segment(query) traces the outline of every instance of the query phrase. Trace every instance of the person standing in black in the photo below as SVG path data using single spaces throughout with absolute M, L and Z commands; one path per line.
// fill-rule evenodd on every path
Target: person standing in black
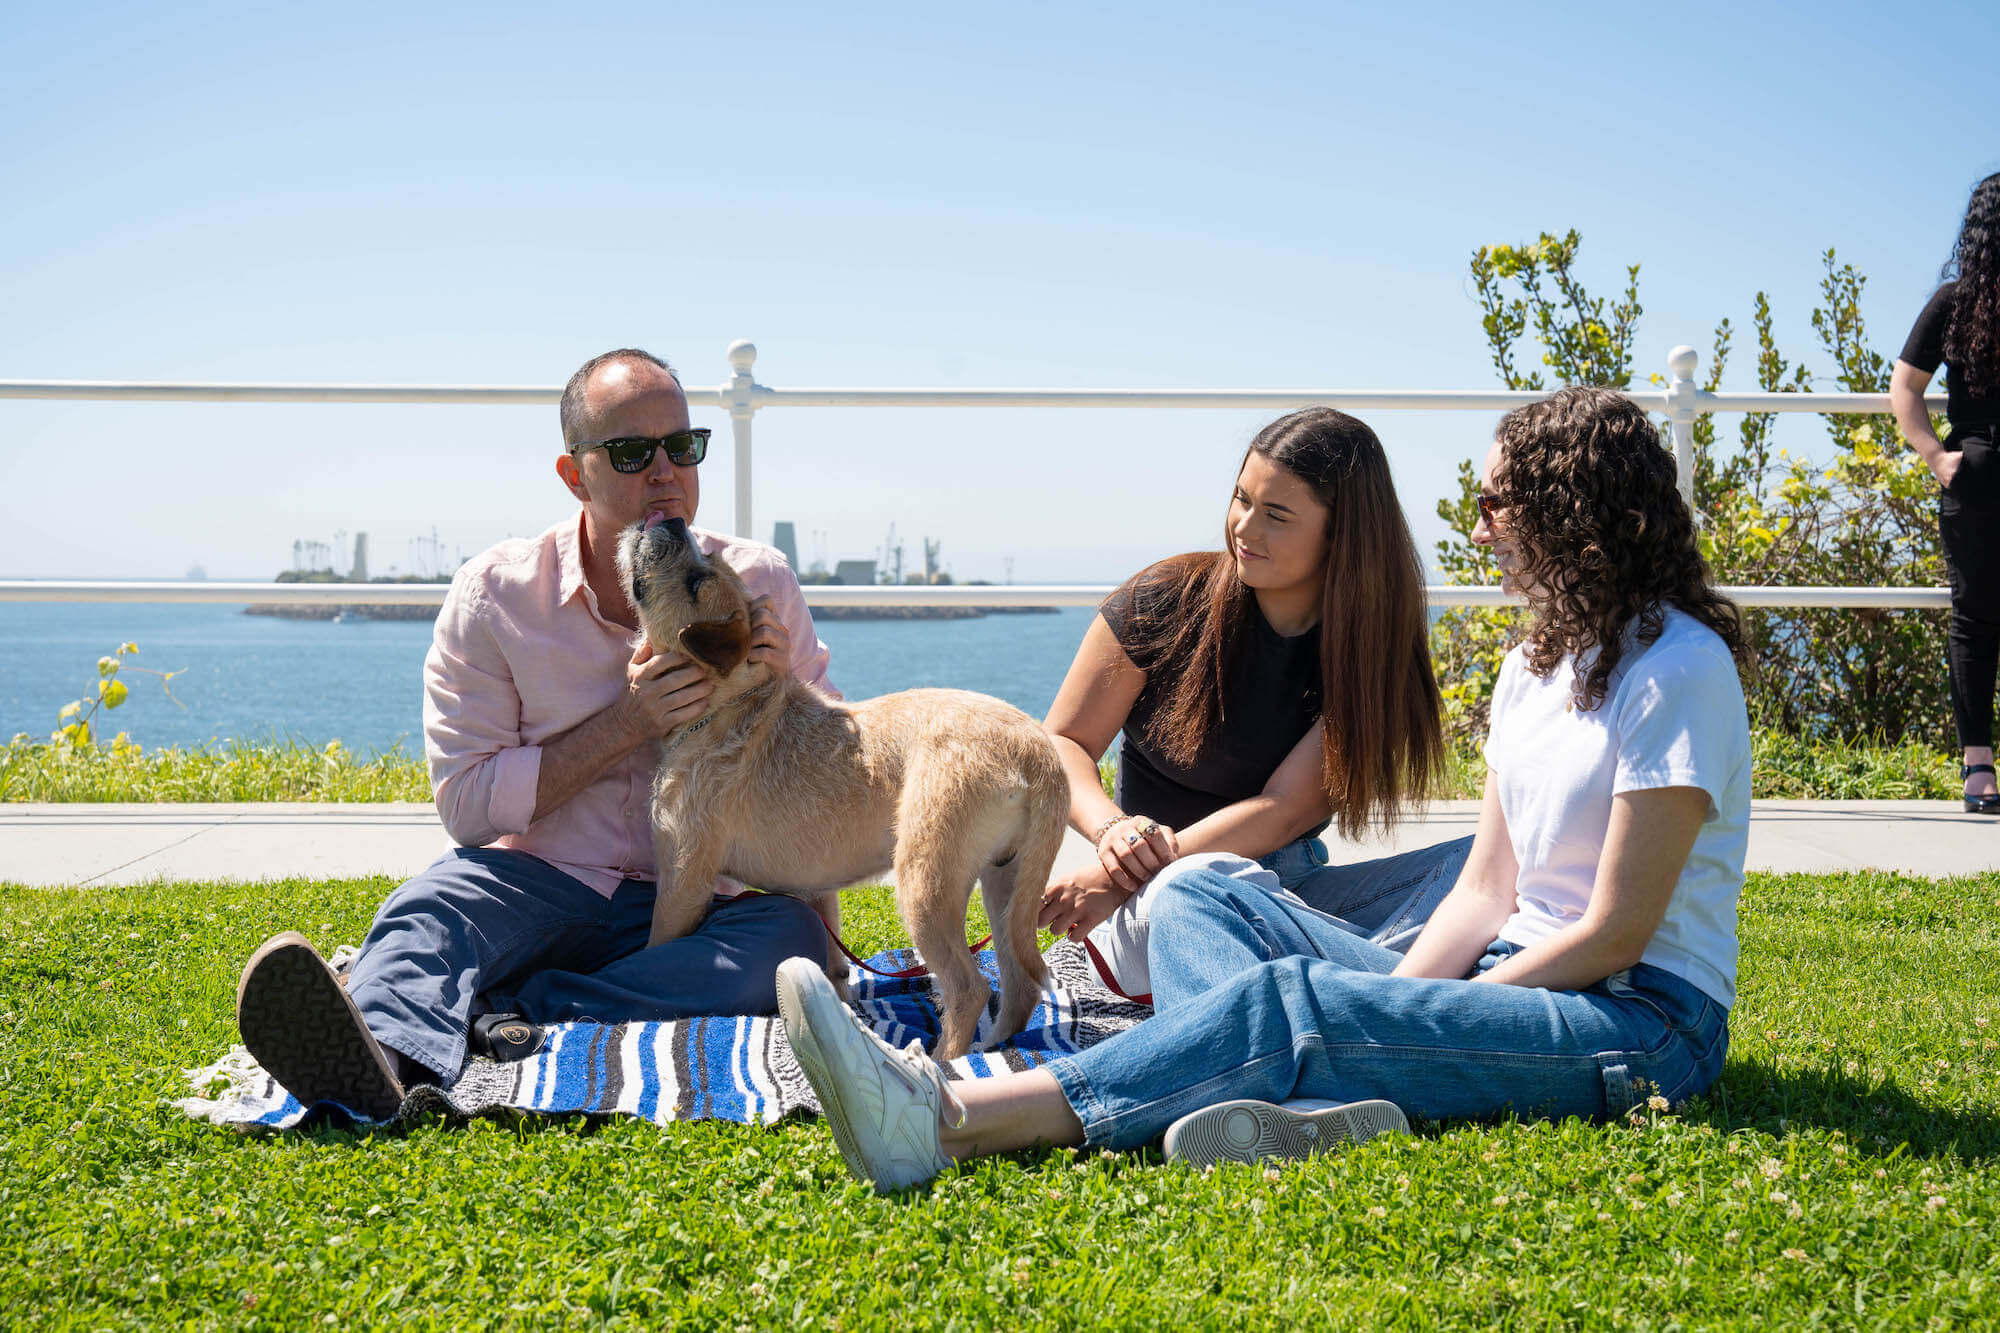
M 2000 663 L 2000 465 L 1994 454 L 2000 435 L 2000 172 L 1976 185 L 1941 283 L 1919 317 L 1893 370 L 1890 395 L 1897 423 L 1940 483 L 1940 532 L 1952 593 L 1949 656 L 1951 693 L 1957 737 L 1961 746 L 1965 810 L 2000 815 L 2000 791 L 1994 769 L 1993 722 L 1996 663 Z M 1939 365 L 1947 365 L 1947 439 L 1938 439 L 1922 397 Z

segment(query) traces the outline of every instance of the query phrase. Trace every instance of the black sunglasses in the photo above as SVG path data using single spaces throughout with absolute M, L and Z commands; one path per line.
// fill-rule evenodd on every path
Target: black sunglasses
M 1482 491 L 1476 495 L 1476 504 L 1479 515 L 1490 525 L 1497 521 L 1498 513 L 1513 503 L 1514 497 L 1507 493 Z
M 664 448 L 670 462 L 678 466 L 696 466 L 704 460 L 711 432 L 710 428 L 696 428 L 660 437 L 622 437 L 604 441 L 578 443 L 570 448 L 575 457 L 590 449 L 603 448 L 613 469 L 619 473 L 630 474 L 641 472 L 650 465 L 657 449 Z

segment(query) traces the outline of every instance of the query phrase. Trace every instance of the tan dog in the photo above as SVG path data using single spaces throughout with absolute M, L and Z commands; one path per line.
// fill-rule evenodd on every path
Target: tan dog
M 1038 904 L 1064 833 L 1069 794 L 1057 755 L 1042 729 L 1020 710 L 983 694 L 920 688 L 853 704 L 835 703 L 782 670 L 745 662 L 750 636 L 748 594 L 732 569 L 704 556 L 679 519 L 627 529 L 617 551 L 621 575 L 655 651 L 678 648 L 716 674 L 708 714 L 663 739 L 653 808 L 660 883 L 650 943 L 682 937 L 705 916 L 719 872 L 763 889 L 815 900 L 833 924 L 832 892 L 894 869 L 899 913 L 938 986 L 943 1027 L 934 1054 L 947 1060 L 968 1051 L 989 992 L 965 943 L 964 916 L 977 877 L 993 932 L 1001 984 L 994 1042 L 1016 1033 L 1037 1004 L 1047 973 L 1036 946 Z

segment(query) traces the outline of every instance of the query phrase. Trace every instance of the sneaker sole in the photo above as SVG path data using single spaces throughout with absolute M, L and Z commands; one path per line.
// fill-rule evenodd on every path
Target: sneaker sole
M 247 962 L 238 988 L 237 1017 L 243 1043 L 262 1068 L 303 1106 L 330 1101 L 376 1121 L 393 1119 L 403 1103 L 402 1091 L 350 997 L 307 940 L 293 931 L 269 939 Z
M 863 1160 L 850 1135 L 845 1109 L 839 1103 L 837 1085 L 807 1015 L 807 1004 L 799 981 L 792 973 L 788 962 L 778 969 L 775 980 L 780 1014 L 793 1052 L 820 1099 L 822 1113 L 847 1168 L 854 1179 L 874 1186 L 875 1182 L 864 1168 Z
M 1303 1158 L 1386 1133 L 1408 1133 L 1408 1119 L 1400 1108 L 1384 1100 L 1368 1100 L 1312 1111 L 1296 1111 L 1261 1101 L 1241 1100 L 1220 1103 L 1177 1120 L 1167 1131 L 1164 1147 L 1167 1160 L 1183 1160 L 1198 1168 L 1224 1161 L 1252 1163 L 1269 1158 Z

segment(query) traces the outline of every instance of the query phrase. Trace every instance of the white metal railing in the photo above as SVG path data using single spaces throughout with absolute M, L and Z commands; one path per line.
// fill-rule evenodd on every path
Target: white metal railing
M 979 389 L 776 389 L 754 382 L 755 344 L 741 339 L 727 349 L 732 378 L 715 388 L 686 387 L 689 404 L 728 411 L 734 443 L 736 534 L 753 534 L 753 422 L 756 412 L 777 407 L 1184 408 L 1287 410 L 1319 404 L 1358 412 L 1419 410 L 1503 412 L 1545 396 L 1537 392 L 1468 390 L 1145 390 Z M 561 386 L 489 386 L 51 381 L 0 380 L 0 399 L 110 401 L 555 405 Z M 153 583 L 68 581 L 0 581 L 0 601 L 262 602 L 291 604 L 436 605 L 443 597 L 441 585 L 375 584 Z M 1668 357 L 1670 377 L 1664 388 L 1627 390 L 1628 398 L 1667 418 L 1683 496 L 1693 497 L 1693 424 L 1710 413 L 1888 414 L 1887 394 L 1713 393 L 1701 390 L 1693 378 L 1698 361 L 1696 349 L 1680 345 Z M 816 585 L 805 590 L 810 605 L 1095 605 L 1109 587 L 1053 585 L 911 587 Z M 1949 606 L 1944 588 L 1774 587 L 1735 587 L 1726 591 L 1747 606 L 1928 608 Z M 1510 600 L 1495 587 L 1433 586 L 1426 590 L 1431 605 L 1500 605 Z M 1933 410 L 1944 410 L 1942 393 L 1926 397 Z
M 291 606 L 440 606 L 447 590 L 444 584 L 372 584 L 220 582 L 104 582 L 50 581 L 0 581 L 0 602 L 258 603 Z M 959 585 L 939 586 L 876 586 L 806 585 L 803 591 L 809 607 L 969 606 L 973 607 L 1096 606 L 1112 591 L 1114 585 Z M 1762 607 L 1948 609 L 1949 589 L 1916 587 L 1821 587 L 1741 585 L 1720 588 L 1741 606 Z M 1425 590 L 1430 607 L 1507 605 L 1517 600 L 1493 586 L 1429 585 Z

